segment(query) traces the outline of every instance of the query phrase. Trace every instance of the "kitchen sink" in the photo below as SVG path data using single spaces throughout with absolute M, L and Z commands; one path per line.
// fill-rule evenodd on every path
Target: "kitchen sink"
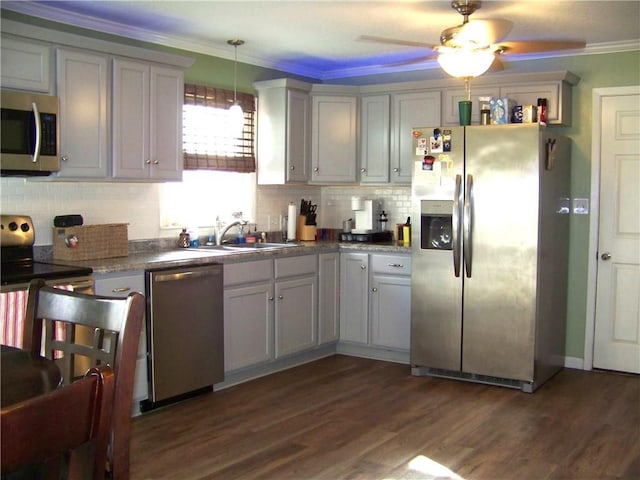
M 291 243 L 272 243 L 264 242 L 262 243 L 249 243 L 235 244 L 213 245 L 207 245 L 196 247 L 196 250 L 205 250 L 242 251 L 250 251 L 271 250 L 295 247 L 298 245 Z

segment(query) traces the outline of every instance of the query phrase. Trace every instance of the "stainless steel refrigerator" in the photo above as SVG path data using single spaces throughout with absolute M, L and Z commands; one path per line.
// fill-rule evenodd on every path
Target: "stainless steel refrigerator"
M 412 374 L 442 376 L 512 387 L 531 392 L 563 367 L 564 360 L 568 254 L 570 145 L 568 139 L 554 135 L 550 129 L 536 124 L 457 127 L 426 127 L 413 129 L 415 159 L 412 180 L 412 235 L 411 360 Z

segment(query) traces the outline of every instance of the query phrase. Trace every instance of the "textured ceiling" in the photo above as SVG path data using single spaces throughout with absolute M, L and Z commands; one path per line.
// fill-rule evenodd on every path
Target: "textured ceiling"
M 238 49 L 238 61 L 320 79 L 329 79 L 384 72 L 434 67 L 433 61 L 420 65 L 393 67 L 389 64 L 426 56 L 430 51 L 424 48 L 362 41 L 359 36 L 367 35 L 438 45 L 441 30 L 462 23 L 462 18 L 450 5 L 450 1 L 204 1 L 91 1 L 85 0 L 63 1 L 3 1 L 2 8 L 91 29 L 226 58 L 233 58 L 233 48 L 226 44 L 227 40 L 239 38 L 247 42 Z M 512 41 L 541 40 L 585 41 L 587 45 L 583 52 L 592 53 L 638 49 L 640 42 L 640 1 L 561 1 L 516 0 L 511 2 L 499 1 L 484 1 L 481 8 L 471 16 L 471 20 L 490 19 L 507 19 L 515 25 L 505 40 Z

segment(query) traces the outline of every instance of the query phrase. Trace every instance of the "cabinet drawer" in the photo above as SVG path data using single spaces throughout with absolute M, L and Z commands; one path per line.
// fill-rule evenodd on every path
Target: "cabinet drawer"
M 407 255 L 378 255 L 376 254 L 371 256 L 371 268 L 374 273 L 380 273 L 400 275 L 411 275 L 411 257 Z
M 108 274 L 104 275 L 95 275 L 95 294 L 114 297 L 125 297 L 132 292 L 137 292 L 145 294 L 144 271 L 134 271 L 124 275 L 120 274 L 116 276 L 112 276 Z
M 279 258 L 275 259 L 275 277 L 279 278 L 309 274 L 315 274 L 317 270 L 317 255 L 306 255 L 306 256 Z
M 251 283 L 263 281 L 271 281 L 273 274 L 273 262 L 270 260 L 262 260 L 243 263 L 231 264 L 224 264 L 224 286 L 236 285 L 246 283 Z

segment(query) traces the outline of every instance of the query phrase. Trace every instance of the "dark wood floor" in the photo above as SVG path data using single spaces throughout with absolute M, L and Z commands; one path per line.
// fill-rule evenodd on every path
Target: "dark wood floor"
M 398 480 L 403 479 L 640 479 L 640 377 L 604 372 L 564 370 L 532 395 L 515 390 L 442 379 L 411 377 L 408 366 L 343 356 L 335 356 L 204 396 L 138 417 L 133 422 L 131 480 L 154 479 L 300 479 Z

